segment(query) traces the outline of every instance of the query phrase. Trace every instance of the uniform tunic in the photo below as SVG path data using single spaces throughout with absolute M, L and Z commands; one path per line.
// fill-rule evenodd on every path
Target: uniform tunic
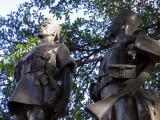
M 30 52 L 20 59 L 18 63 L 15 68 L 15 78 L 17 81 L 16 87 L 11 96 L 8 103 L 9 108 L 13 113 L 16 108 L 17 104 L 21 104 L 19 103 L 30 105 L 45 105 L 48 107 L 54 108 L 57 103 L 57 102 L 61 96 L 63 89 L 61 85 L 63 81 L 61 73 L 63 71 L 64 67 L 68 67 L 69 68 L 73 71 L 75 63 L 74 62 L 70 55 L 70 53 L 67 47 L 63 44 L 40 44 Z
M 111 48 L 102 62 L 100 67 L 99 76 L 98 86 L 99 90 L 98 91 L 99 95 L 99 99 L 103 99 L 107 98 L 112 95 L 115 94 L 119 93 L 122 87 L 121 88 L 122 83 L 127 79 L 119 79 L 111 78 L 109 75 L 108 70 L 108 66 L 112 64 L 121 64 L 136 65 L 136 72 L 137 76 L 141 73 L 149 59 L 147 56 L 140 53 L 136 53 L 136 56 L 132 56 L 128 54 L 128 49 L 126 45 L 122 42 L 123 43 L 118 43 Z M 158 120 L 159 118 L 158 114 L 156 113 L 160 108 L 157 107 L 160 106 L 158 102 L 156 103 L 155 101 L 158 99 L 156 95 L 143 89 L 141 89 L 133 96 L 126 96 L 116 102 L 109 110 L 102 120 Z M 145 113 L 145 112 L 150 115 L 147 119 L 143 118 L 143 113 Z M 119 38 L 117 39 L 122 39 L 123 42 L 127 38 L 123 37 L 125 38 Z M 153 99 L 149 99 L 150 97 L 148 96 L 152 96 Z M 152 103 L 154 103 L 158 106 L 153 105 Z M 153 113 L 155 112 L 156 114 Z

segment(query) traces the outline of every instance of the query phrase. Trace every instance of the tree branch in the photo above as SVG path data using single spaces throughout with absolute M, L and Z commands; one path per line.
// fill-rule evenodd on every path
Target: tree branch
M 88 59 L 84 61 L 80 61 L 78 60 L 76 61 L 77 65 L 77 67 L 81 66 L 85 64 L 96 62 L 102 61 L 104 58 L 102 57 L 97 57 L 99 58 Z

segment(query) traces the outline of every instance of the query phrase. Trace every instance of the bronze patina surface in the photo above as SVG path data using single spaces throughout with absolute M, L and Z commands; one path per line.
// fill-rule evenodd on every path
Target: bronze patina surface
M 38 36 L 40 39 L 40 43 L 33 49 L 19 60 L 15 66 L 14 76 L 17 82 L 16 87 L 11 96 L 8 103 L 9 109 L 13 116 L 13 120 L 56 120 L 57 118 L 65 116 L 67 113 L 67 105 L 69 101 L 69 98 L 72 85 L 71 73 L 72 73 L 75 65 L 74 61 L 71 57 L 68 48 L 63 44 L 59 42 L 60 33 L 61 29 L 58 23 L 52 19 L 46 19 L 39 28 L 39 32 Z
M 91 84 L 90 89 L 89 87 L 90 93 L 90 97 L 96 102 L 86 107 L 87 112 L 95 118 L 99 120 L 160 120 L 160 102 L 159 98 L 155 92 L 147 90 L 142 87 L 144 83 L 150 76 L 150 74 L 155 68 L 156 63 L 160 61 L 160 44 L 155 40 L 146 36 L 138 35 L 133 34 L 137 29 L 139 23 L 140 17 L 135 13 L 131 11 L 123 11 L 114 19 L 110 28 L 110 34 L 117 42 L 109 51 L 104 59 L 101 64 L 99 71 L 99 78 L 96 83 Z

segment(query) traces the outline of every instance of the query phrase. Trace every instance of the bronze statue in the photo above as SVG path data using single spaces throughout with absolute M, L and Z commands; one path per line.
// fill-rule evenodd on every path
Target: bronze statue
M 67 105 L 69 101 L 69 98 L 72 85 L 71 74 L 73 72 L 75 64 L 73 60 L 70 55 L 68 48 L 63 44 L 59 42 L 60 33 L 61 29 L 58 23 L 52 19 L 46 19 L 42 24 L 40 28 L 39 27 L 39 32 L 38 36 L 41 42 L 33 49 L 23 57 L 19 60 L 15 67 L 14 77 L 17 81 L 16 87 L 10 98 L 8 103 L 9 109 L 13 115 L 13 120 L 55 120 L 60 117 L 64 117 L 67 113 Z
M 146 80 L 150 77 L 150 73 L 155 69 L 156 63 L 160 61 L 160 44 L 156 41 L 148 37 L 140 35 L 134 35 L 134 32 L 137 30 L 140 18 L 137 14 L 131 11 L 124 11 L 118 15 L 114 20 L 110 28 L 110 35 L 117 41 L 115 45 L 110 49 L 105 58 L 102 62 L 100 67 L 99 74 L 99 78 L 97 82 L 92 84 L 89 89 L 91 98 L 96 102 L 90 105 L 85 108 L 87 112 L 95 118 L 99 120 L 160 120 L 160 100 L 157 94 L 152 91 L 146 90 L 143 86 Z

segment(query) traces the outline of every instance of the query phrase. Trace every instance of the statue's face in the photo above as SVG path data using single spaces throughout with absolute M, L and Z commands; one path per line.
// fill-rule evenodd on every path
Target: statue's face
M 39 29 L 39 35 L 44 36 L 42 37 L 49 36 L 56 36 L 56 33 L 54 27 L 49 21 L 45 21 L 41 26 Z
M 133 34 L 135 30 L 134 26 L 133 26 L 129 24 L 128 23 L 125 27 L 125 34 L 128 35 L 132 35 Z
M 138 27 L 140 17 L 139 19 L 139 17 L 136 13 L 132 12 L 127 12 L 119 14 L 115 19 L 114 19 L 110 28 L 110 32 L 111 36 L 115 36 L 119 34 L 123 34 L 122 33 L 127 35 L 131 35 L 136 31 Z
M 127 35 L 131 35 L 138 29 L 139 19 L 137 15 L 131 15 L 133 16 L 129 16 L 127 20 L 126 18 L 126 24 L 124 25 L 125 27 L 124 28 L 125 32 Z
M 42 43 L 44 42 L 53 43 L 57 42 L 55 43 L 59 42 L 59 38 L 61 29 L 60 26 L 55 20 L 51 19 L 46 19 L 42 24 L 39 29 L 38 32 L 39 30 L 38 37 L 40 38 Z

